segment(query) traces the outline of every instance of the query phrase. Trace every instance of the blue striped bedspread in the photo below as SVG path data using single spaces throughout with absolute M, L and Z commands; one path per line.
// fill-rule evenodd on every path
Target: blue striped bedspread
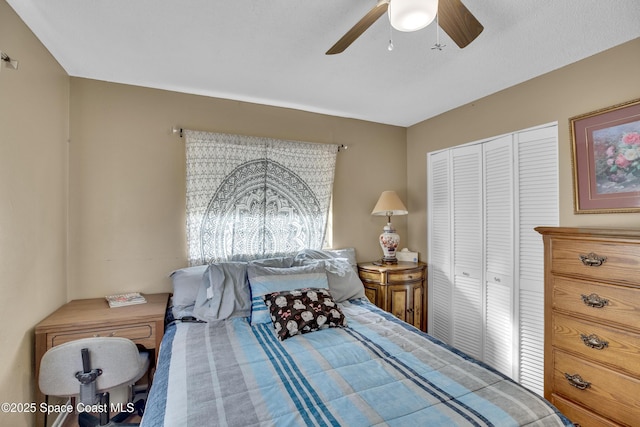
M 348 327 L 323 330 L 293 337 L 281 342 L 276 339 L 271 323 L 251 327 L 244 317 L 213 323 L 181 323 L 170 326 L 164 336 L 157 369 L 141 425 L 145 427 L 168 426 L 384 426 L 554 426 L 572 424 L 545 400 L 495 371 L 393 317 L 367 302 L 343 303 L 343 310 L 348 319 Z

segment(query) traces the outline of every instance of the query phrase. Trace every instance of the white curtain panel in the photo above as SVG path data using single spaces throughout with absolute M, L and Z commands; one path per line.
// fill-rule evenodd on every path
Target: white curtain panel
M 319 144 L 228 134 L 186 130 L 185 134 L 186 142 L 186 194 L 188 255 L 190 266 L 223 261 L 239 261 L 280 256 L 292 253 L 304 248 L 321 249 L 324 238 L 332 189 L 338 144 Z

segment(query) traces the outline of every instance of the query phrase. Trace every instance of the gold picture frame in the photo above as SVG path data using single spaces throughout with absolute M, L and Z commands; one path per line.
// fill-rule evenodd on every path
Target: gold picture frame
M 574 201 L 575 213 L 609 213 L 640 212 L 640 98 L 574 117 L 569 119 L 572 147 L 572 163 L 574 182 Z

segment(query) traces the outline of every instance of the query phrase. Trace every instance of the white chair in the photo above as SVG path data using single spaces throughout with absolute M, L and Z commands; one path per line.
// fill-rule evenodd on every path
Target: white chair
M 135 424 L 116 424 L 132 415 L 131 406 L 123 406 L 128 409 L 110 419 L 109 413 L 112 408 L 110 398 L 118 394 L 126 396 L 118 403 L 125 404 L 130 402 L 132 385 L 146 374 L 149 367 L 149 353 L 140 351 L 131 340 L 117 337 L 96 337 L 72 341 L 52 348 L 45 353 L 40 363 L 39 384 L 40 390 L 46 395 L 76 398 L 76 408 L 80 409 L 78 417 L 80 427 L 100 425 L 137 425 Z M 95 417 L 83 411 L 83 409 L 98 409 L 100 416 Z

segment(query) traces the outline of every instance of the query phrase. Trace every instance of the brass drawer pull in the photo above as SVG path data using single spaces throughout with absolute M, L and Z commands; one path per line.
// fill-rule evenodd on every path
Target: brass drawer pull
M 116 336 L 116 332 L 112 332 L 110 333 L 105 337 L 112 337 Z M 100 337 L 102 336 L 98 333 L 94 334 L 93 333 L 93 337 Z
M 581 390 L 586 390 L 584 389 L 590 388 L 591 384 L 590 382 L 583 380 L 581 376 L 578 374 L 570 375 L 572 374 L 565 373 L 565 378 L 568 380 L 569 384 Z
M 592 252 L 587 255 L 580 255 L 579 257 L 582 263 L 586 266 L 593 267 L 597 267 L 602 265 L 607 259 L 607 257 L 603 257 L 599 256 Z
M 581 294 L 581 297 L 585 305 L 595 308 L 602 308 L 609 304 L 609 300 L 602 298 L 593 292 L 592 294 L 588 295 Z
M 608 347 L 608 341 L 602 340 L 595 334 L 588 335 L 584 334 L 581 334 L 580 337 L 586 346 L 595 349 L 600 350 L 604 349 Z

